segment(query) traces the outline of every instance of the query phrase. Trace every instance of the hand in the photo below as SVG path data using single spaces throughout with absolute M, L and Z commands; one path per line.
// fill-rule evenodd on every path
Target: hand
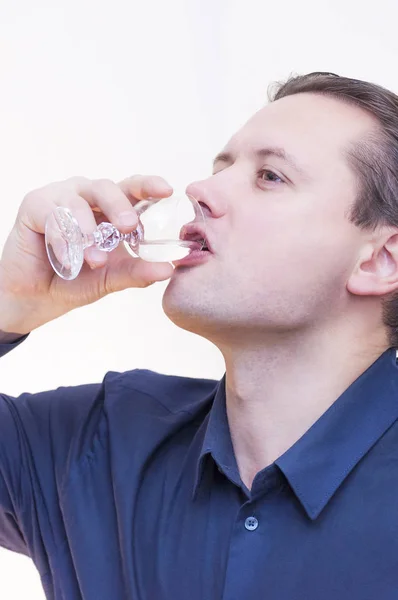
M 132 287 L 143 288 L 157 281 L 167 280 L 174 272 L 170 263 L 152 263 L 130 257 L 122 244 L 111 253 L 104 252 L 95 247 L 87 248 L 84 253 L 85 262 L 79 275 L 75 280 L 65 281 L 55 274 L 48 260 L 44 242 L 44 235 L 46 218 L 57 204 L 69 208 L 77 220 L 83 233 L 92 233 L 98 224 L 104 220 L 110 222 L 123 233 L 131 232 L 137 227 L 138 217 L 133 207 L 138 201 L 150 197 L 157 198 L 168 197 L 174 192 L 163 178 L 136 175 L 125 179 L 117 184 L 107 179 L 93 180 L 82 177 L 75 177 L 31 191 L 25 197 L 18 211 L 15 223 L 6 241 L 0 262 L 0 330 L 26 333 L 78 307 L 92 303 L 110 293 Z

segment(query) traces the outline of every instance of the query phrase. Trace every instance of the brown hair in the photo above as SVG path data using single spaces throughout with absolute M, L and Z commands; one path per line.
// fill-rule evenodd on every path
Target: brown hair
M 398 228 L 398 96 L 379 85 L 326 72 L 314 72 L 303 76 L 291 76 L 286 82 L 272 84 L 268 91 L 268 97 L 270 102 L 298 93 L 316 93 L 330 96 L 363 109 L 375 117 L 379 127 L 377 132 L 354 145 L 347 153 L 348 159 L 358 179 L 359 191 L 349 210 L 348 217 L 350 221 L 360 228 L 372 231 L 386 225 Z M 382 300 L 383 323 L 386 328 L 390 347 L 398 348 L 398 292 L 393 292 L 384 296 Z

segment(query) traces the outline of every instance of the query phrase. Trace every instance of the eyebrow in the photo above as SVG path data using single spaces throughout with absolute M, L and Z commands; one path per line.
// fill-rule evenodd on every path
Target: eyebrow
M 266 148 L 261 148 L 253 152 L 253 155 L 257 158 L 266 158 L 270 156 L 273 156 L 281 159 L 287 164 L 291 167 L 300 175 L 308 179 L 308 175 L 301 166 L 299 166 L 295 158 L 291 155 L 286 152 L 283 148 L 273 147 L 268 147 Z M 213 169 L 217 162 L 224 162 L 232 164 L 234 161 L 234 157 L 232 153 L 228 152 L 220 152 L 216 157 L 213 162 Z

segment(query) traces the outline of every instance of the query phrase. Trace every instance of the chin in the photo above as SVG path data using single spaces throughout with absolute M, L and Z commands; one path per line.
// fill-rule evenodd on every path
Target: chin
M 167 289 L 163 297 L 162 307 L 165 314 L 177 327 L 193 333 L 206 337 L 205 333 L 209 327 L 210 316 L 208 308 L 195 302 L 196 294 L 191 299 L 187 294 L 167 293 Z
M 162 304 L 163 310 L 165 314 L 174 324 L 183 329 L 190 331 L 192 331 L 193 324 L 196 320 L 194 307 L 188 306 L 186 302 L 178 302 L 175 297 L 171 297 L 165 294 Z

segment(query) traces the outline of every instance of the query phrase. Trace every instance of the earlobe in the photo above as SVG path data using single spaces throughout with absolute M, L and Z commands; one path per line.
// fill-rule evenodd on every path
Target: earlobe
M 377 287 L 374 276 L 370 273 L 364 271 L 358 272 L 352 274 L 348 280 L 346 285 L 347 289 L 351 294 L 365 296 L 373 295 L 377 295 L 376 291 Z

